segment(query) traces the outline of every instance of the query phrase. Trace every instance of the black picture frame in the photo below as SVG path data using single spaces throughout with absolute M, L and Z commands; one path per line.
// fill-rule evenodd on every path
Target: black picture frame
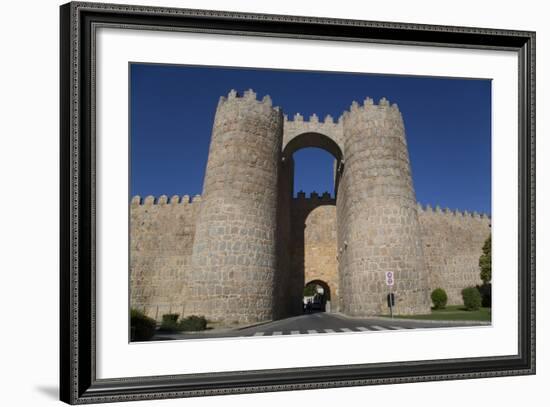
M 60 397 L 63 402 L 75 404 L 307 389 L 531 374 L 535 374 L 535 32 L 320 18 L 106 4 L 71 2 L 60 7 L 60 144 L 61 154 L 60 177 L 61 191 L 60 202 Z M 360 365 L 346 365 L 233 372 L 104 379 L 96 379 L 95 306 L 95 141 L 94 56 L 93 39 L 95 28 L 102 25 L 111 25 L 133 29 L 178 30 L 196 32 L 328 40 L 511 51 L 517 52 L 519 61 L 519 139 L 518 198 L 519 202 L 518 267 L 519 354 L 431 361 L 395 362 Z

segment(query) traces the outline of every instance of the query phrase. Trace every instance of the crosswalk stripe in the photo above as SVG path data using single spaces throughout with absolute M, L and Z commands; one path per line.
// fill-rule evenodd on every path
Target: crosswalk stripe
M 361 326 L 353 328 L 357 331 L 362 331 L 362 332 L 375 330 L 373 331 L 397 330 L 412 329 L 408 327 L 394 326 L 389 326 L 385 327 L 376 325 L 371 325 L 368 327 Z M 294 330 L 290 331 L 273 331 L 270 335 L 276 336 L 285 334 L 297 335 L 301 334 L 301 330 Z M 312 329 L 307 330 L 307 334 L 316 334 L 321 332 L 330 333 L 335 333 L 337 332 L 333 329 L 326 328 L 319 331 Z M 341 332 L 354 332 L 354 330 L 349 328 L 339 328 L 338 331 Z M 252 336 L 263 336 L 267 334 L 264 332 L 255 332 Z
M 353 332 L 351 329 L 347 328 L 341 328 L 340 330 L 343 332 Z

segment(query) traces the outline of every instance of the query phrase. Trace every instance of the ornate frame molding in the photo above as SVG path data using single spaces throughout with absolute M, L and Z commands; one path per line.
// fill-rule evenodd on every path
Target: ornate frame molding
M 60 7 L 61 30 L 60 47 L 61 193 L 60 290 L 61 294 L 60 357 L 61 400 L 71 404 L 91 403 L 322 388 L 534 374 L 535 370 L 535 32 L 465 27 L 460 27 L 278 15 L 254 14 L 219 11 L 73 2 Z M 515 51 L 519 56 L 519 220 L 519 354 L 510 356 L 302 368 L 111 379 L 96 379 L 95 317 L 95 29 L 101 26 L 146 30 L 166 30 L 342 41 L 350 41 Z

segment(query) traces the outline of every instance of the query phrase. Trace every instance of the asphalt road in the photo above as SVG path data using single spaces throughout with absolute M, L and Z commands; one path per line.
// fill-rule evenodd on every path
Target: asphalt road
M 157 333 L 154 340 L 203 339 L 209 338 L 238 337 L 287 335 L 332 334 L 356 332 L 370 333 L 374 332 L 419 329 L 429 329 L 445 327 L 470 326 L 487 325 L 482 323 L 471 323 L 464 321 L 447 322 L 443 321 L 414 321 L 402 319 L 378 318 L 355 318 L 336 313 L 331 313 L 317 312 L 319 313 L 306 314 L 244 328 L 207 331 L 192 333 Z

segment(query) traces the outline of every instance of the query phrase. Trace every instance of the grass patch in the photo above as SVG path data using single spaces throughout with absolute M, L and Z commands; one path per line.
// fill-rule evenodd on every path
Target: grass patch
M 395 315 L 395 318 L 425 320 L 437 320 L 444 321 L 442 320 L 457 321 L 491 321 L 491 308 L 483 307 L 475 311 L 469 311 L 462 305 L 449 305 L 444 309 L 436 310 L 432 308 L 432 314 L 412 315 Z

